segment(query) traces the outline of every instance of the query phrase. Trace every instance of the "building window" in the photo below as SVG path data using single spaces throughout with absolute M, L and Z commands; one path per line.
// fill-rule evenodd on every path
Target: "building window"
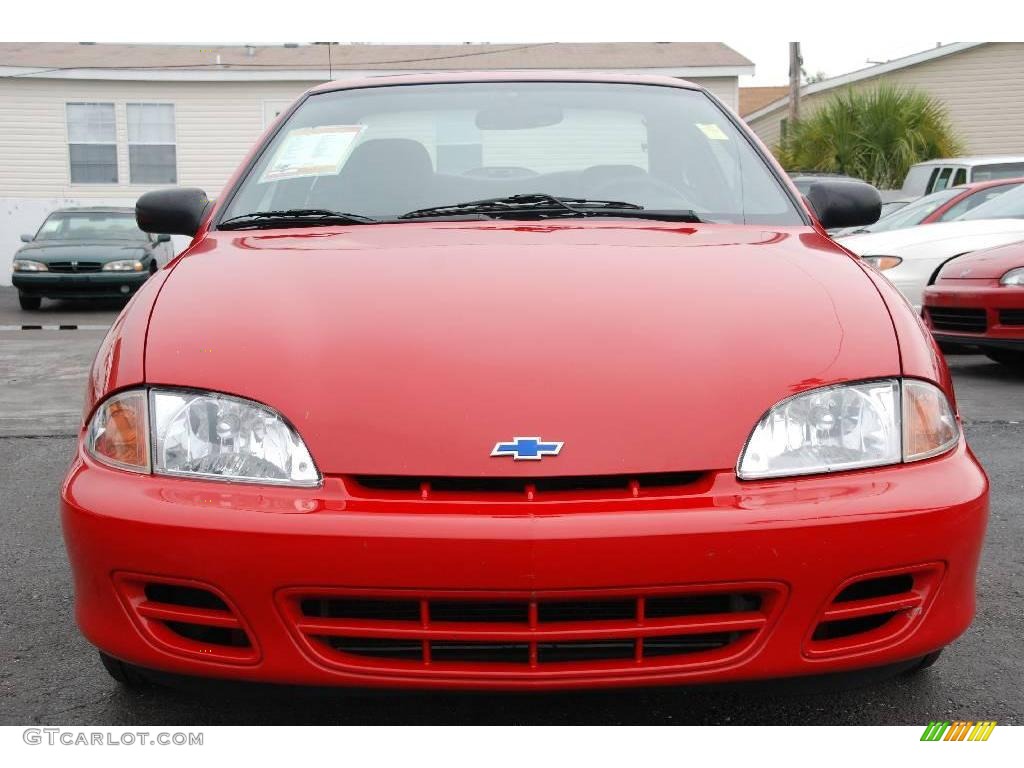
M 170 104 L 128 103 L 127 109 L 128 143 L 130 179 L 131 184 L 172 184 L 177 183 L 175 125 L 174 106 Z
M 66 110 L 71 183 L 117 184 L 118 180 L 116 134 L 114 105 L 110 103 L 67 103 Z

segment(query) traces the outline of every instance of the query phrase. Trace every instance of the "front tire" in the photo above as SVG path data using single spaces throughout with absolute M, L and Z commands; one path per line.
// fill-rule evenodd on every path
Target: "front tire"
M 20 306 L 22 310 L 39 310 L 41 306 L 42 298 L 38 296 L 32 296 L 19 292 L 18 297 Z
M 100 651 L 99 656 L 104 667 L 110 676 L 121 685 L 130 689 L 136 689 L 148 687 L 150 683 L 136 668 L 123 662 Z
M 943 649 L 939 649 L 920 658 L 917 663 L 902 673 L 906 677 L 915 676 L 923 672 L 935 664 L 938 660 L 942 653 Z
M 1019 370 L 1024 371 L 1024 352 L 1011 350 L 994 349 L 985 351 L 985 355 L 990 359 L 1003 365 Z

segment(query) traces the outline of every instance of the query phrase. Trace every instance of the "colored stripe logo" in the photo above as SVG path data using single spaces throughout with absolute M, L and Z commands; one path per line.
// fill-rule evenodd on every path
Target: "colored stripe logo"
M 977 722 L 963 721 L 932 721 L 928 725 L 921 737 L 920 741 L 987 741 L 996 725 L 996 721 L 981 721 Z

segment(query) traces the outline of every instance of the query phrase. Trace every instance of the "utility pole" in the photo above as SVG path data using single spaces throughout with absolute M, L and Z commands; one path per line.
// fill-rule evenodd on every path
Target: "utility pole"
M 790 42 L 789 47 L 789 100 L 788 121 L 789 125 L 794 125 L 799 120 L 800 104 L 800 84 L 802 69 L 802 61 L 799 42 Z

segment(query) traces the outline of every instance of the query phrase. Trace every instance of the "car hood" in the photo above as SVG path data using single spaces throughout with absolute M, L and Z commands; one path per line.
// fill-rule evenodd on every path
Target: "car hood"
M 72 259 L 83 259 L 95 261 L 104 261 L 129 258 L 144 252 L 147 247 L 142 243 L 118 241 L 63 241 L 35 242 L 24 245 L 16 254 L 16 258 L 30 259 L 46 262 L 50 260 L 66 261 Z
M 770 406 L 797 391 L 834 382 L 900 374 L 900 362 L 892 324 L 877 290 L 857 262 L 813 230 L 610 221 L 541 223 L 484 222 L 387 224 L 345 228 L 211 233 L 177 263 L 156 300 L 147 336 L 145 370 L 147 382 L 230 392 L 268 404 L 294 423 L 324 473 L 467 476 L 494 475 L 570 475 L 703 470 L 733 467 L 753 426 Z M 489 457 L 496 442 L 532 435 L 565 444 L 560 455 L 533 462 Z
M 1009 270 L 1024 267 L 1024 242 L 1015 242 L 1007 245 L 991 248 L 969 254 L 957 259 L 940 275 L 944 279 L 999 279 Z M 1020 240 L 1024 240 L 1023 233 Z
M 933 256 L 939 253 L 950 255 L 1024 238 L 1024 219 L 994 219 L 990 220 L 955 221 L 927 224 L 891 231 L 850 235 L 841 239 L 842 245 L 857 254 L 864 256 L 897 255 L 904 257 L 919 254 L 923 256 Z

